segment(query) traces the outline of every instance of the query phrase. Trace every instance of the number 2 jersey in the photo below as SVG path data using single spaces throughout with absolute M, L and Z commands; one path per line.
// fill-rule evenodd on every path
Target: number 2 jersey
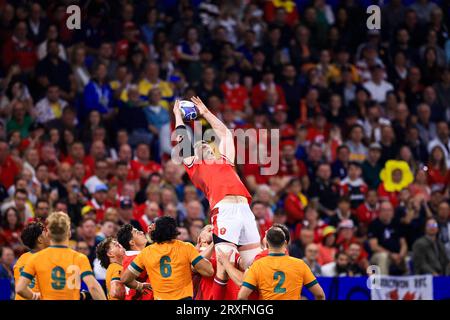
M 245 275 L 244 280 L 242 285 L 258 292 L 261 300 L 299 300 L 301 297 L 301 293 L 303 286 L 310 287 L 317 283 L 316 278 L 304 261 L 287 255 L 283 253 L 269 253 L 268 256 L 257 260 L 249 267 Z
M 189 298 L 193 299 L 193 287 L 191 265 L 194 266 L 203 259 L 192 244 L 176 240 L 162 243 L 153 243 L 142 250 L 130 264 L 128 268 L 134 273 L 139 274 L 145 270 L 147 273 L 152 287 L 155 300 L 177 300 Z
M 79 300 L 80 296 L 81 280 L 88 275 L 93 275 L 92 269 L 87 256 L 71 249 L 66 246 L 59 246 L 54 245 L 40 251 L 32 255 L 20 275 L 32 280 L 36 279 L 39 284 L 39 288 L 42 300 Z

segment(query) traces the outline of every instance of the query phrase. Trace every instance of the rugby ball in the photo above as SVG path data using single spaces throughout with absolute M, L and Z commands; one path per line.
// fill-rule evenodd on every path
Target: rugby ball
M 179 104 L 180 110 L 183 117 L 185 121 L 191 121 L 196 119 L 198 115 L 197 109 L 194 103 L 190 101 L 186 100 L 182 100 Z

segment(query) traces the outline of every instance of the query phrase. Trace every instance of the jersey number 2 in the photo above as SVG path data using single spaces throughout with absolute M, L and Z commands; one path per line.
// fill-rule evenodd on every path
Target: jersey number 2
M 278 271 L 274 273 L 274 280 L 278 282 L 274 289 L 274 293 L 285 293 L 286 291 L 286 289 L 282 287 L 285 281 L 285 273 L 280 271 Z
M 172 272 L 172 269 L 170 264 L 171 260 L 169 256 L 162 256 L 160 260 L 160 271 L 161 275 L 163 278 L 167 278 L 171 276 Z

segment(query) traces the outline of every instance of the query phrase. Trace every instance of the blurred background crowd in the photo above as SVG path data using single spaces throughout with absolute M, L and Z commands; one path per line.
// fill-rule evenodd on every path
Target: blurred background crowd
M 113 236 L 121 225 L 129 223 L 144 232 L 156 216 L 169 215 L 177 219 L 181 240 L 196 243 L 199 232 L 208 222 L 208 202 L 190 183 L 182 167 L 170 160 L 173 99 L 197 96 L 231 128 L 280 129 L 280 167 L 276 175 L 261 175 L 260 164 L 237 165 L 237 170 L 253 196 L 252 209 L 263 239 L 266 230 L 274 223 L 286 224 L 291 231 L 290 255 L 305 259 L 317 276 L 364 275 L 369 264 L 377 264 L 383 274 L 449 274 L 450 249 L 449 187 L 450 179 L 450 80 L 449 1 L 407 0 L 402 1 L 310 0 L 306 1 L 262 0 L 161 1 L 151 0 L 119 1 L 93 0 L 67 1 L 0 0 L 0 278 L 12 279 L 12 264 L 26 249 L 20 239 L 21 229 L 32 220 L 44 220 L 51 210 L 67 211 L 72 220 L 72 248 L 87 254 L 100 279 L 104 272 L 95 260 L 95 247 L 105 236 Z M 81 6 L 81 30 L 68 30 L 66 8 L 71 2 Z M 366 25 L 368 5 L 381 3 L 381 30 L 369 30 Z M 267 143 L 258 136 L 258 143 Z

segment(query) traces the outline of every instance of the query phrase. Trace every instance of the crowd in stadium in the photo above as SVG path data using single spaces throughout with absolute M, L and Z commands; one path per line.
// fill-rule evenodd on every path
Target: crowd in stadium
M 66 25 L 66 1 L 0 1 L 0 253 L 0 277 L 13 280 L 12 267 L 19 256 L 28 250 L 21 241 L 21 231 L 30 221 L 43 220 L 53 211 L 66 211 L 72 220 L 72 248 L 87 255 L 99 279 L 105 274 L 96 259 L 95 248 L 103 238 L 115 235 L 121 225 L 129 224 L 144 232 L 156 217 L 167 215 L 177 219 L 179 239 L 197 244 L 200 231 L 209 221 L 208 201 L 187 179 L 183 166 L 171 161 L 174 99 L 198 96 L 230 128 L 280 129 L 280 167 L 276 175 L 261 175 L 259 164 L 237 165 L 237 171 L 253 196 L 252 209 L 262 237 L 273 223 L 285 224 L 291 232 L 289 255 L 304 259 L 316 276 L 365 275 L 367 266 L 377 264 L 382 274 L 450 274 L 450 48 L 448 7 L 426 0 L 408 1 L 392 0 L 381 7 L 381 30 L 368 30 L 366 7 L 357 0 L 266 1 L 262 0 L 198 1 L 113 1 L 99 0 L 77 1 L 82 9 L 82 29 L 70 31 Z

